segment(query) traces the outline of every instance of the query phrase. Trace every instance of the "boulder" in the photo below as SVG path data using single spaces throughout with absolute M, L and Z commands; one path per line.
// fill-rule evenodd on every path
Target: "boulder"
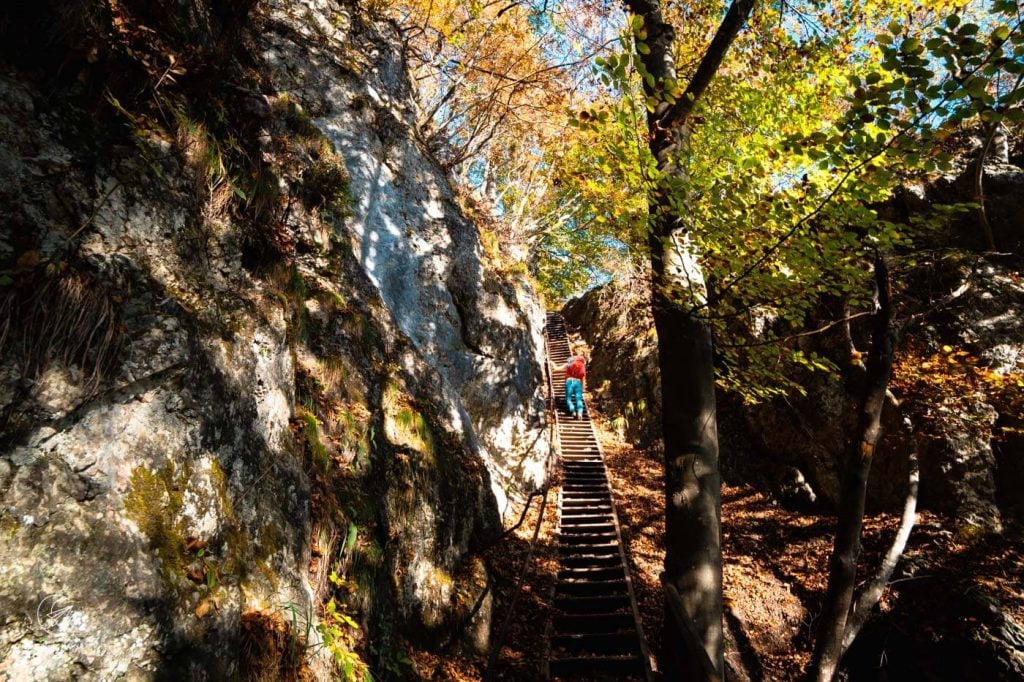
M 758 563 L 740 562 L 725 566 L 725 594 L 727 631 L 739 651 L 746 649 L 752 651 L 757 658 L 781 654 L 790 650 L 807 616 L 807 612 L 800 600 L 791 590 L 789 585 L 781 581 L 768 568 Z M 742 588 L 742 598 L 733 591 Z

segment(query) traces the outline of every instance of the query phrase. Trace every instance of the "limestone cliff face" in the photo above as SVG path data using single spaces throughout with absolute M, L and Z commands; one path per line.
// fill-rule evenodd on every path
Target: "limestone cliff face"
M 3 17 L 12 35 L 44 30 L 49 57 L 41 58 L 16 40 L 5 49 L 0 73 L 0 674 L 16 679 L 280 678 L 334 675 L 332 658 L 358 654 L 381 676 L 406 676 L 406 648 L 486 640 L 490 601 L 474 609 L 487 578 L 476 552 L 498 536 L 509 499 L 542 483 L 544 456 L 540 311 L 527 286 L 493 274 L 482 257 L 476 229 L 461 213 L 444 175 L 413 135 L 410 91 L 396 29 L 327 0 L 232 4 L 196 1 L 187 7 L 135 2 L 38 5 Z M 330 599 L 359 625 L 341 624 L 342 639 L 322 629 Z
M 544 409 L 536 378 L 543 362 L 542 309 L 521 283 L 504 282 L 484 267 L 476 228 L 458 211 L 446 176 L 411 133 L 415 126 L 415 111 L 401 51 L 393 31 L 370 27 L 356 31 L 351 17 L 331 10 L 332 2 L 307 2 L 307 41 L 285 32 L 273 33 L 266 43 L 266 59 L 274 69 L 280 87 L 296 96 L 313 116 L 313 121 L 341 153 L 349 173 L 351 194 L 355 201 L 349 223 L 357 259 L 402 331 L 457 394 L 448 401 L 462 412 L 456 417 L 467 422 L 496 478 L 495 492 L 503 506 L 506 487 L 538 486 L 544 475 L 535 453 L 543 451 L 537 417 Z M 288 25 L 295 3 L 280 3 L 271 16 L 281 25 Z M 308 38 L 316 36 L 323 50 L 308 50 Z M 338 58 L 338 54 L 358 55 L 353 63 Z

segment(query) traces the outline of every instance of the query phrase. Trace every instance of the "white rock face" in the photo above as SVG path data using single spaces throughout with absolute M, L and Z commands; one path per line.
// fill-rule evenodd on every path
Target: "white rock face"
M 334 10 L 329 3 L 313 1 L 303 3 L 316 18 L 312 25 L 333 27 L 321 34 L 329 48 L 314 56 L 300 54 L 294 44 L 274 40 L 265 55 L 277 69 L 284 89 L 303 103 L 346 161 L 354 204 L 350 224 L 354 252 L 367 275 L 379 291 L 399 328 L 445 380 L 445 390 L 459 416 L 453 415 L 479 447 L 491 473 L 494 493 L 504 513 L 508 493 L 518 496 L 542 485 L 545 476 L 544 463 L 550 448 L 543 426 L 543 310 L 521 287 L 502 282 L 484 268 L 477 229 L 461 215 L 445 174 L 421 147 L 414 134 L 415 120 L 404 63 L 391 35 L 370 31 L 360 35 L 342 20 L 329 21 Z M 370 58 L 359 74 L 351 74 L 334 59 L 353 50 Z M 291 3 L 276 3 L 275 14 L 283 20 L 291 10 Z

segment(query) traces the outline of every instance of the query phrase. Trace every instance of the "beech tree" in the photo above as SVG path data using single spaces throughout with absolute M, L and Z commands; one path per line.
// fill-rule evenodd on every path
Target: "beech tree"
M 696 301 L 706 296 L 699 266 L 678 221 L 673 189 L 686 180 L 677 158 L 689 139 L 688 119 L 753 8 L 755 0 L 734 0 L 691 79 L 679 98 L 661 98 L 647 117 L 650 150 L 662 175 L 648 196 L 650 219 L 649 245 L 652 313 L 658 335 L 659 367 L 661 373 L 665 470 L 666 536 L 665 581 L 677 591 L 693 632 L 719 677 L 725 676 L 722 629 L 722 579 L 720 513 L 720 485 L 712 339 L 710 325 L 687 304 L 693 298 L 680 295 L 685 291 L 697 291 Z M 677 80 L 674 28 L 665 20 L 660 2 L 631 0 L 627 7 L 642 20 L 636 43 L 644 67 L 655 82 L 645 81 L 645 89 L 650 96 Z M 674 643 L 692 636 L 668 619 L 666 626 L 666 674 L 674 679 L 685 673 L 688 679 L 700 679 L 707 675 L 707 666 L 700 666 L 696 656 L 681 657 Z

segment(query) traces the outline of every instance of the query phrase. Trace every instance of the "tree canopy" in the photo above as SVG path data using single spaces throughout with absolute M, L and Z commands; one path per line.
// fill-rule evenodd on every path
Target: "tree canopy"
M 1016 2 L 916 3 L 870 1 L 758 4 L 690 117 L 687 152 L 673 161 L 685 170 L 685 187 L 673 192 L 675 210 L 700 257 L 715 309 L 710 311 L 723 360 L 719 382 L 755 400 L 800 386 L 780 379 L 791 365 L 828 370 L 826 359 L 769 342 L 803 332 L 823 294 L 841 296 L 854 315 L 865 310 L 871 295 L 870 250 L 904 251 L 950 214 L 937 211 L 931 224 L 898 225 L 880 218 L 876 208 L 913 179 L 950 169 L 951 153 L 943 143 L 958 126 L 1021 125 L 1021 26 Z M 718 2 L 668 3 L 664 17 L 675 29 L 676 82 L 658 82 L 642 65 L 646 34 L 642 19 L 606 3 L 570 0 L 565 2 L 482 3 L 404 2 L 397 5 L 415 56 L 425 138 L 439 147 L 467 187 L 490 201 L 504 242 L 524 248 L 539 281 L 553 300 L 563 300 L 615 274 L 643 268 L 649 229 L 647 194 L 661 178 L 647 147 L 646 114 L 663 102 L 675 106 L 725 8 Z

